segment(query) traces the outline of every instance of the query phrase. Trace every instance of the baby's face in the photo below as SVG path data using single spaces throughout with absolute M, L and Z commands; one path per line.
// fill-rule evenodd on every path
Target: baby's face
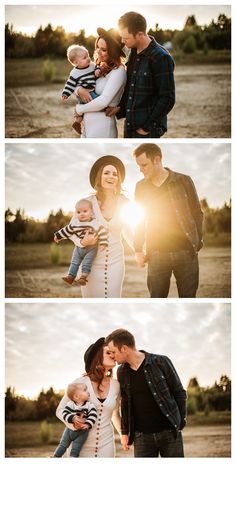
M 87 50 L 80 50 L 76 56 L 75 56 L 73 64 L 79 68 L 85 68 L 89 66 L 91 61 L 89 54 Z
M 77 205 L 76 210 L 77 215 L 80 222 L 83 222 L 91 220 L 92 216 L 92 211 L 90 205 L 86 203 L 85 205 L 85 203 Z
M 73 400 L 78 403 L 83 403 L 84 401 L 88 401 L 90 396 L 86 385 L 84 384 L 82 384 L 76 391 L 74 395 Z

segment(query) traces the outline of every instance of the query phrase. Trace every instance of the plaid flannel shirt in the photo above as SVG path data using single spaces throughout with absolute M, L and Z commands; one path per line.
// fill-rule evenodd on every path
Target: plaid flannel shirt
M 185 236 L 192 246 L 193 253 L 197 253 L 203 246 L 203 214 L 195 186 L 190 176 L 175 172 L 166 167 L 169 172 L 168 191 L 172 205 L 176 215 L 176 218 Z M 147 240 L 147 255 L 151 247 L 148 236 L 148 226 L 152 225 L 152 221 L 155 216 L 150 188 L 151 182 L 147 179 L 143 179 L 136 184 L 135 199 L 138 203 L 142 204 L 146 212 L 146 220 L 138 225 L 135 234 L 134 242 L 135 252 L 142 252 L 145 240 Z
M 150 37 L 152 40 L 148 47 L 138 54 L 136 49 L 131 49 L 127 64 L 127 81 L 120 105 L 121 109 L 116 118 L 126 117 L 126 129 L 127 135 L 133 131 L 140 128 L 150 132 L 150 136 L 155 136 L 155 130 L 162 128 L 163 132 L 167 132 L 167 115 L 173 107 L 175 103 L 174 61 L 168 51 L 156 42 L 154 38 Z
M 158 406 L 172 426 L 176 433 L 185 426 L 186 420 L 186 406 L 187 394 L 183 387 L 179 377 L 170 359 L 163 355 L 148 353 L 144 351 L 145 355 L 144 364 L 144 374 L 152 395 Z M 120 383 L 121 393 L 121 433 L 129 436 L 129 444 L 132 444 L 134 437 L 134 419 L 132 407 L 132 400 L 129 369 L 129 364 L 123 364 L 118 368 L 117 377 Z

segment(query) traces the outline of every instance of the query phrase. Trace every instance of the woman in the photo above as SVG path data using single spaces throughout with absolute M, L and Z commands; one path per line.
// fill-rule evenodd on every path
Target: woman
M 111 117 L 106 116 L 105 109 L 109 106 L 116 107 L 119 103 L 126 81 L 126 71 L 121 59 L 125 57 L 122 47 L 121 39 L 118 33 L 113 28 L 107 31 L 101 28 L 97 28 L 98 37 L 95 43 L 95 48 L 96 64 L 105 64 L 107 68 L 107 73 L 96 80 L 96 86 L 95 91 L 99 96 L 92 100 L 88 91 L 82 88 L 78 88 L 77 93 L 85 104 L 77 104 L 76 111 L 79 115 L 84 115 L 83 120 L 83 128 L 82 137 L 87 138 L 117 138 L 118 134 L 116 120 L 115 116 Z
M 128 225 L 124 223 L 122 215 L 122 209 L 126 206 L 129 201 L 121 192 L 121 185 L 125 177 L 125 170 L 124 165 L 120 159 L 111 155 L 107 155 L 98 159 L 93 165 L 90 172 L 90 182 L 96 193 L 88 197 L 89 200 L 92 204 L 94 214 L 101 226 L 104 226 L 108 232 L 108 246 L 105 251 L 98 249 L 86 286 L 81 287 L 83 297 L 90 298 L 100 298 L 121 297 L 121 293 L 124 275 L 124 251 L 121 239 L 122 232 L 128 242 L 132 247 L 132 232 Z M 84 238 L 82 242 L 84 246 L 93 245 L 97 242 L 90 236 Z
M 109 351 L 108 346 L 105 346 L 105 338 L 100 338 L 86 350 L 84 357 L 86 373 L 81 377 L 76 379 L 74 383 L 86 383 L 90 396 L 90 400 L 95 406 L 97 410 L 97 420 L 94 426 L 89 432 L 88 437 L 81 450 L 80 457 L 115 457 L 115 451 L 114 433 L 111 421 L 113 422 L 118 432 L 120 432 L 119 397 L 120 390 L 118 381 L 112 378 L 112 370 L 116 364 Z M 59 405 L 56 412 L 57 417 L 64 422 L 62 413 L 68 401 L 68 397 L 64 396 Z M 80 425 L 79 417 L 75 416 L 73 420 L 74 425 L 66 424 L 69 428 L 79 429 Z

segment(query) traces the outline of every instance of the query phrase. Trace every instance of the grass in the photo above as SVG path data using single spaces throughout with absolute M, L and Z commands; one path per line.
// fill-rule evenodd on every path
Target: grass
M 6 88 L 13 88 L 26 86 L 36 86 L 43 85 L 47 86 L 49 84 L 44 80 L 43 71 L 43 64 L 47 57 L 43 58 L 18 58 L 6 59 L 5 71 L 6 81 Z M 212 51 L 212 50 L 205 54 L 201 51 L 196 52 L 192 55 L 186 55 L 180 52 L 173 52 L 173 56 L 177 65 L 188 65 L 201 64 L 205 65 L 214 64 L 229 64 L 231 60 L 231 51 Z M 51 60 L 55 68 L 55 79 L 51 82 L 63 84 L 66 80 L 70 70 L 71 66 L 66 59 L 52 58 Z
M 5 445 L 6 449 L 34 447 L 45 447 L 45 443 L 42 442 L 40 435 L 40 428 L 41 422 L 37 421 L 36 422 L 26 421 L 20 422 L 6 422 L 5 429 Z M 207 417 L 204 413 L 200 413 L 188 417 L 188 427 L 201 426 L 207 425 L 211 426 L 224 425 L 230 425 L 231 421 L 231 413 L 226 411 L 224 412 L 211 412 Z M 63 423 L 55 421 L 51 422 L 52 436 L 48 444 L 53 445 L 56 447 L 60 438 L 64 427 Z
M 51 243 L 7 243 L 5 249 L 6 270 L 19 270 L 56 267 L 51 261 L 50 250 Z M 60 260 L 58 265 L 67 266 L 71 259 L 73 249 L 73 245 L 70 241 L 65 241 L 60 244 Z M 206 240 L 204 237 L 204 247 L 226 247 L 230 246 L 230 235 L 209 238 L 209 234 Z M 126 254 L 130 254 L 130 250 L 125 248 L 126 250 Z
M 45 59 L 41 58 L 16 59 L 12 59 L 6 59 L 5 70 L 6 84 L 6 88 L 13 88 L 26 86 L 31 86 L 48 85 L 44 78 L 43 69 Z M 59 83 L 64 84 L 68 76 L 71 69 L 71 65 L 67 61 L 66 59 L 53 59 L 52 61 L 55 68 L 55 77 L 52 83 Z
M 203 51 L 197 51 L 193 54 L 185 54 L 182 52 L 172 52 L 172 55 L 177 65 L 189 65 L 200 64 L 204 65 L 215 64 L 231 64 L 231 50 L 221 50 L 216 51 L 210 50 L 206 53 Z
M 51 261 L 51 257 L 50 252 L 51 243 L 17 243 L 15 244 L 7 244 L 5 249 L 6 265 L 6 270 L 23 270 L 26 268 L 34 269 L 35 268 L 45 268 L 56 267 Z M 59 264 L 63 266 L 67 266 L 71 259 L 73 248 L 73 243 L 65 241 L 60 244 L 61 256 Z
M 22 422 L 7 422 L 5 429 L 5 443 L 6 449 L 12 448 L 35 447 L 45 446 L 45 443 L 42 442 L 40 434 L 40 428 L 41 422 L 35 422 L 26 421 Z M 51 423 L 52 429 L 52 436 L 50 442 L 52 444 L 57 445 L 61 436 L 64 427 L 63 423 L 57 422 Z

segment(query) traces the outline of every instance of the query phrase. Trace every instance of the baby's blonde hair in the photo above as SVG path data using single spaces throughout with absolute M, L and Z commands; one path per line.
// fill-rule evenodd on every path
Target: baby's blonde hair
M 73 402 L 74 400 L 74 396 L 76 392 L 77 391 L 81 389 L 85 384 L 83 383 L 72 383 L 68 385 L 67 390 L 67 395 Z
M 67 48 L 67 58 L 69 62 L 73 65 L 74 65 L 74 60 L 77 55 L 82 51 L 87 51 L 87 50 L 84 46 L 80 46 L 75 44 L 71 45 Z

